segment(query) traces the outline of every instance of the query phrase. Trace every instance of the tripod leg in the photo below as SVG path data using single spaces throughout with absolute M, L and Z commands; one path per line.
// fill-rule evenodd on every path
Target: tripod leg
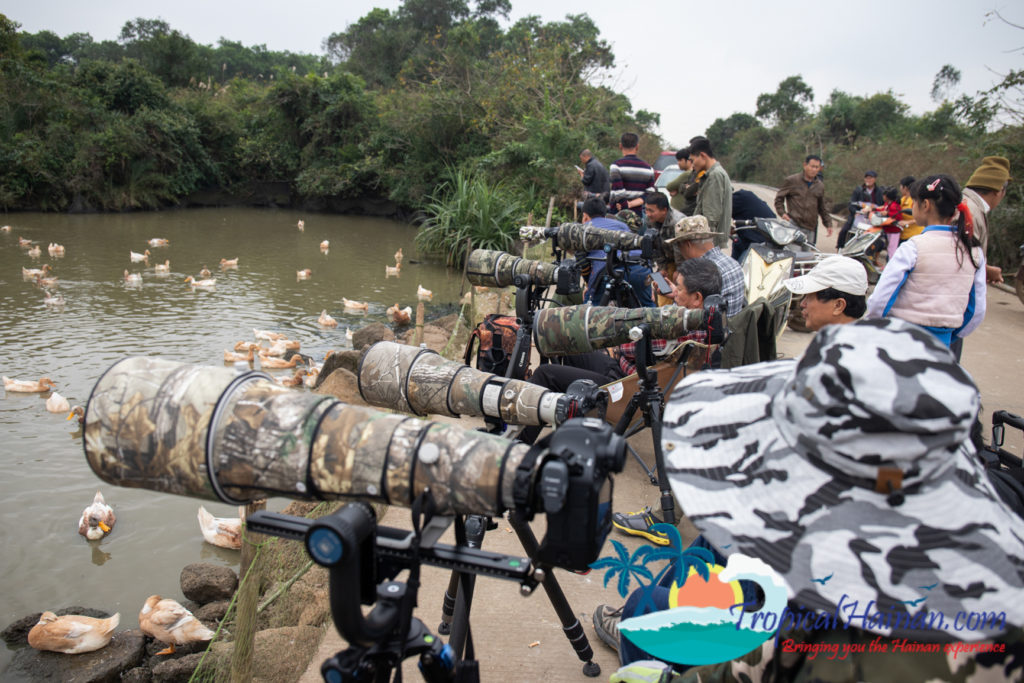
M 575 615 L 554 575 L 551 567 L 545 567 L 542 584 L 550 602 L 562 624 L 563 631 L 583 665 L 583 673 L 590 678 L 600 675 L 600 665 L 593 661 L 593 652 L 582 626 Z M 515 512 L 509 511 L 508 518 L 510 525 L 516 532 L 527 555 L 532 558 L 536 556 L 539 545 L 536 538 L 528 524 L 518 518 Z
M 451 632 L 451 626 L 456 604 L 456 597 L 458 593 L 459 581 L 459 572 L 452 571 L 450 578 L 449 583 L 444 595 L 443 600 L 441 621 L 437 629 L 439 634 L 448 636 Z
M 644 470 L 648 477 L 652 485 L 657 485 L 658 480 L 654 472 L 646 463 L 632 446 L 627 443 L 627 449 L 632 455 Z
M 459 620 L 455 619 L 458 614 L 462 622 L 468 622 L 469 603 L 462 604 L 463 593 L 460 589 L 460 582 L 463 576 L 459 571 L 452 571 L 443 600 L 441 621 L 438 627 L 438 633 L 442 635 L 452 634 L 450 642 L 459 644 L 458 648 L 453 644 L 452 646 L 461 655 L 461 643 L 464 642 L 465 630 L 457 632 Z M 465 524 L 466 535 L 465 543 L 468 547 L 477 548 L 481 546 L 484 534 L 487 529 L 487 518 L 476 515 L 466 517 Z M 470 581 L 468 593 L 471 599 L 474 575 L 469 574 Z M 460 606 L 464 608 L 464 612 L 458 611 Z M 456 625 L 453 629 L 453 620 Z
M 670 524 L 675 524 L 676 520 L 673 496 L 667 475 L 661 438 L 662 432 L 662 421 L 661 400 L 660 396 L 653 396 L 645 409 L 645 416 L 649 423 L 652 434 L 656 467 L 658 475 L 658 485 L 661 492 L 661 503 L 663 514 L 663 519 Z

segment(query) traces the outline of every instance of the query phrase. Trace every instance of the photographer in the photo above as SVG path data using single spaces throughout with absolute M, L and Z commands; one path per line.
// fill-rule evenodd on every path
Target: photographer
M 698 373 L 679 384 L 666 408 L 664 437 L 673 492 L 712 547 L 763 560 L 782 578 L 791 613 L 827 616 L 796 627 L 780 618 L 781 631 L 738 660 L 675 671 L 663 662 L 635 660 L 646 656 L 623 639 L 622 668 L 610 680 L 749 681 L 825 680 L 835 682 L 874 680 L 924 681 L 1019 680 L 1024 672 L 1024 522 L 998 497 L 969 437 L 981 403 L 976 386 L 942 343 L 923 329 L 893 318 L 827 326 L 814 337 L 801 359 L 760 364 L 729 371 Z M 955 619 L 960 614 L 993 615 L 973 628 L 957 627 Z M 668 588 L 656 588 L 655 607 L 666 609 Z M 629 618 L 638 601 L 630 597 L 621 617 Z
M 601 197 L 591 197 L 583 202 L 583 224 L 606 230 L 629 231 L 629 226 L 614 218 L 606 217 L 607 207 Z M 590 273 L 583 273 L 587 280 L 587 290 L 584 302 L 598 304 L 599 295 L 607 278 L 605 259 L 607 254 L 601 250 L 595 250 L 588 253 Z M 635 293 L 641 306 L 646 307 L 654 307 L 654 302 L 648 282 L 651 272 L 649 268 L 641 263 L 624 265 L 626 279 Z M 641 256 L 640 250 L 632 250 L 621 256 L 637 262 Z
M 590 379 L 600 386 L 627 376 L 635 372 L 635 343 L 626 343 L 612 350 L 613 355 L 599 351 L 589 353 L 565 356 L 562 364 L 544 363 L 536 368 L 529 381 L 554 391 L 565 392 L 573 381 L 580 379 Z M 686 262 L 674 275 L 671 282 L 674 304 L 688 308 L 702 308 L 706 297 L 721 293 L 721 276 L 712 262 L 701 259 Z M 701 329 L 674 340 L 652 339 L 652 349 L 656 355 L 662 356 L 672 352 L 679 344 L 689 340 L 705 341 L 707 333 Z M 529 443 L 534 443 L 542 427 L 525 427 L 521 433 L 520 440 Z

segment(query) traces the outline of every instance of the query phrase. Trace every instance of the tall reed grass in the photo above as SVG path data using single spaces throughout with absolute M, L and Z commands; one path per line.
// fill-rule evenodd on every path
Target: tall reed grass
M 501 182 L 491 183 L 479 172 L 450 169 L 446 180 L 439 185 L 423 209 L 427 219 L 418 231 L 415 241 L 418 248 L 425 253 L 445 256 L 447 265 L 460 266 L 467 257 L 467 237 L 473 250 L 479 248 L 508 251 L 518 238 L 518 230 L 523 214 L 521 198 Z

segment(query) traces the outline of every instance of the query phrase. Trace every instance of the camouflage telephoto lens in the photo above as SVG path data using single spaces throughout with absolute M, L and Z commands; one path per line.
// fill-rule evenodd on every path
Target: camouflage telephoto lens
M 530 446 L 477 431 L 345 404 L 330 396 L 301 392 L 279 386 L 261 373 L 236 374 L 230 369 L 201 367 L 150 358 L 130 358 L 116 364 L 97 382 L 87 405 L 83 437 L 86 459 L 97 476 L 112 484 L 239 504 L 271 495 L 302 499 L 332 500 L 349 498 L 410 506 L 417 495 L 429 487 L 440 514 L 499 514 L 512 505 L 515 472 Z
M 567 400 L 564 394 L 550 391 L 536 384 L 497 376 L 442 357 L 434 351 L 390 342 L 378 342 L 370 347 L 361 358 L 357 374 L 360 394 L 369 405 L 400 410 L 417 415 L 476 416 L 495 417 L 513 425 L 533 425 L 556 424 L 559 402 Z
M 574 223 L 563 223 L 558 227 L 556 237 L 559 247 L 567 251 L 577 253 L 603 250 L 606 244 L 616 249 L 629 250 L 641 249 L 643 236 L 627 230 L 612 230 Z
M 645 323 L 650 329 L 652 339 L 675 339 L 700 328 L 704 324 L 705 314 L 702 309 L 689 309 L 677 306 L 665 306 L 658 308 L 633 308 L 601 307 L 584 305 L 544 309 L 536 312 L 534 322 L 534 343 L 541 354 L 549 357 L 579 354 L 619 345 L 631 341 L 630 329 Z
M 489 287 L 504 287 L 513 286 L 515 275 L 528 274 L 534 285 L 555 285 L 555 272 L 556 268 L 554 264 L 541 261 L 526 259 L 505 252 L 493 250 L 476 249 L 471 252 L 467 266 L 467 278 L 471 284 Z

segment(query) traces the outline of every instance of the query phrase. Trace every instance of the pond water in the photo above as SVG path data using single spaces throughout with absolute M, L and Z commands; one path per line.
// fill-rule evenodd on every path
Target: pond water
M 105 370 L 124 357 L 144 355 L 197 364 L 223 366 L 223 351 L 241 340 L 254 341 L 253 328 L 284 332 L 319 362 L 329 349 L 350 348 L 345 332 L 373 321 L 388 322 L 384 310 L 395 302 L 415 308 L 418 285 L 435 292 L 426 317 L 454 310 L 461 276 L 437 264 L 415 264 L 414 227 L 388 220 L 276 210 L 231 208 L 106 215 L 11 214 L 0 219 L 12 229 L 0 235 L 0 374 L 23 381 L 49 377 L 72 405 L 85 405 L 94 384 Z M 5 546 L 0 563 L 0 628 L 30 612 L 80 605 L 121 612 L 121 628 L 134 628 L 145 597 L 155 593 L 182 600 L 178 578 L 183 565 L 201 561 L 237 567 L 239 553 L 204 544 L 197 522 L 198 500 L 106 485 L 93 474 L 84 457 L 77 421 L 46 411 L 46 394 L 4 393 L 0 403 L 0 452 L 4 475 L 0 479 L 0 518 Z M 100 542 L 89 542 L 77 534 L 78 519 L 100 489 L 119 517 L 113 532 Z M 50 263 L 64 305 L 46 305 L 44 290 L 22 277 L 22 267 L 38 268 Z M 193 290 L 184 280 L 189 275 L 196 277 L 205 264 L 217 279 L 214 291 Z M 384 277 L 398 247 L 406 255 L 399 277 Z M 343 308 L 342 297 L 369 303 L 368 312 L 354 313 Z M 206 502 L 205 507 L 218 516 L 237 516 L 235 507 Z M 19 243 L 19 236 L 41 245 L 41 255 L 34 259 Z M 336 328 L 323 328 L 316 322 L 323 309 L 339 322 Z M 148 250 L 150 264 L 130 262 L 129 253 Z M 142 274 L 141 287 L 128 286 L 124 270 Z M 50 257 L 47 248 L 51 242 L 65 246 L 64 257 Z M 220 270 L 220 259 L 238 259 L 238 269 Z M 152 266 L 169 260 L 169 274 L 161 277 Z M 151 238 L 166 238 L 170 246 L 147 247 Z M 0 648 L 0 673 L 12 654 Z M 310 279 L 297 280 L 297 270 L 311 269 Z M 271 501 L 269 509 L 281 509 L 286 501 Z M 275 376 L 290 375 L 290 370 L 269 370 Z M 327 253 L 320 250 L 322 240 L 330 241 Z

